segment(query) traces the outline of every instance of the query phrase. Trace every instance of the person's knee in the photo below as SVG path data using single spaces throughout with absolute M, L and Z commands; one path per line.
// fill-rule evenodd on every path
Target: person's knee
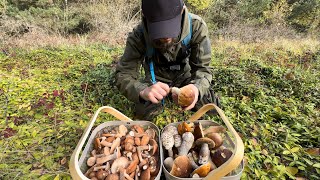
M 134 119 L 144 120 L 148 120 L 150 121 L 152 120 L 162 112 L 163 112 L 163 108 L 161 104 L 153 104 L 149 102 L 145 103 L 147 104 L 136 104 Z

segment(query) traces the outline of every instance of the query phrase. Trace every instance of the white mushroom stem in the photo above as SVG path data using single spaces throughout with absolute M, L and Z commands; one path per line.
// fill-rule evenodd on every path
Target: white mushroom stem
M 132 152 L 128 152 L 126 155 L 131 162 L 132 160 Z
M 107 165 L 99 166 L 93 168 L 93 171 L 97 171 L 101 169 L 107 170 L 106 171 L 110 169 L 110 165 L 108 161 Z
M 113 141 L 111 148 L 110 149 L 110 153 L 113 153 L 116 148 L 116 147 L 120 146 L 121 139 L 118 137 Z
M 116 152 L 110 155 L 99 158 L 96 159 L 96 164 L 102 164 L 111 160 L 113 160 L 118 158 L 118 153 L 116 150 Z

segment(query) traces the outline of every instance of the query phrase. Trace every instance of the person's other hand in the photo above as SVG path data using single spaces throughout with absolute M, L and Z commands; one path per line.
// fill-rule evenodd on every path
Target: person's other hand
M 159 103 L 163 98 L 167 96 L 170 91 L 170 89 L 168 85 L 164 83 L 160 82 L 158 82 L 154 84 L 153 85 L 146 88 L 139 93 L 140 97 L 145 100 L 147 101 L 151 101 L 153 103 Z
M 194 108 L 194 107 L 198 100 L 199 92 L 198 88 L 193 84 L 189 84 L 189 85 L 184 86 L 184 88 L 190 88 L 194 93 L 194 97 L 195 97 L 193 102 L 188 106 L 187 107 L 183 107 L 184 110 L 189 110 L 193 108 Z

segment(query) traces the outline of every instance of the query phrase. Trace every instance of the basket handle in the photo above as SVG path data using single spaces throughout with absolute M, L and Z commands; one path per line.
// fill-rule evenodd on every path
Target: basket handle
M 112 115 L 119 120 L 129 121 L 133 121 L 132 120 L 117 110 L 111 107 L 107 106 L 102 106 L 97 110 L 92 118 L 88 124 L 88 125 L 85 130 L 73 153 L 70 159 L 70 172 L 71 174 L 73 179 L 80 179 L 78 180 L 84 179 L 88 179 L 88 178 L 84 176 L 79 167 L 78 161 L 80 152 L 90 132 L 100 112 L 104 112 L 108 113 Z
M 233 153 L 229 160 L 227 161 L 222 165 L 218 168 L 210 172 L 204 179 L 220 179 L 229 173 L 233 170 L 236 169 L 241 162 L 243 158 L 244 154 L 244 147 L 242 139 L 240 137 L 231 124 L 228 119 L 224 114 L 224 113 L 219 107 L 212 103 L 208 104 L 207 104 L 202 107 L 194 114 L 189 118 L 189 121 L 193 122 L 197 120 L 208 111 L 212 109 L 216 109 L 216 110 L 224 122 L 230 132 L 235 139 L 235 148 Z

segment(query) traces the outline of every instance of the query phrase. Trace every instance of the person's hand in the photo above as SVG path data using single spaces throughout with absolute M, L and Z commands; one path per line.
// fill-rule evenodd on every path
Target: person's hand
M 188 89 L 192 91 L 187 91 L 188 93 L 193 92 L 193 94 L 188 94 L 187 97 L 193 97 L 191 98 L 195 97 L 194 98 L 191 104 L 185 107 L 182 107 L 184 111 L 185 110 L 189 110 L 193 108 L 197 102 L 198 101 L 199 91 L 197 87 L 193 84 L 188 84 L 190 85 L 187 85 L 181 88 L 181 89 L 183 88 L 184 90 Z M 179 95 L 177 94 L 173 91 L 172 92 L 172 97 L 173 101 L 177 104 L 180 104 L 178 103 L 179 101 Z M 182 97 L 186 98 L 185 96 Z M 185 103 L 185 100 L 181 100 L 184 101 Z M 184 95 L 186 95 L 185 93 Z
M 153 85 L 146 88 L 139 93 L 140 97 L 145 100 L 154 103 L 159 103 L 163 98 L 167 96 L 170 91 L 170 89 L 168 85 L 164 83 L 160 82 L 158 82 L 154 84 Z

